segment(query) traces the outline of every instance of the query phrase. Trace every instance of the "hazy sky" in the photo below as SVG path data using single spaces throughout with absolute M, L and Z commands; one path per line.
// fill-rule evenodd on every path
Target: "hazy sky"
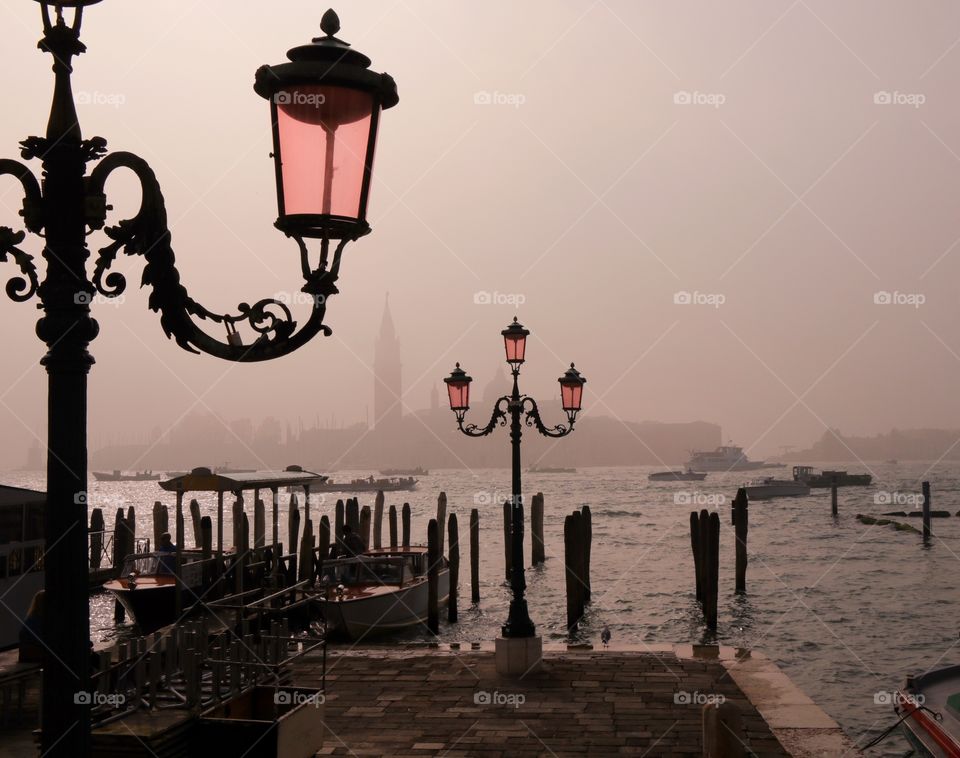
M 960 427 L 960 307 L 956 294 L 960 273 L 960 103 L 960 6 L 950 2 L 844 2 L 769 0 L 750 2 L 431 2 L 342 2 L 342 36 L 397 79 L 401 103 L 382 118 L 369 218 L 374 233 L 349 247 L 327 319 L 335 334 L 274 363 L 244 366 L 186 353 L 165 338 L 138 284 L 142 261 L 121 261 L 131 285 L 123 303 L 95 308 L 101 327 L 89 386 L 92 442 L 169 425 L 192 410 L 214 410 L 226 416 L 363 419 L 372 402 L 372 347 L 387 290 L 401 338 L 408 406 L 419 409 L 456 359 L 483 385 L 503 358 L 499 331 L 515 313 L 533 330 L 524 380 L 530 394 L 553 397 L 562 368 L 573 359 L 587 378 L 587 412 L 664 421 L 709 420 L 759 456 L 786 444 L 807 445 L 829 426 L 854 434 L 921 426 Z M 251 90 L 256 67 L 285 60 L 285 50 L 318 34 L 323 7 L 315 2 L 231 3 L 221 0 L 106 1 L 87 10 L 74 79 L 83 134 L 107 137 L 111 149 L 136 151 L 152 164 L 164 189 L 179 269 L 192 295 L 214 311 L 300 286 L 296 246 L 272 228 L 276 209 L 267 104 Z M 49 58 L 36 49 L 41 24 L 36 2 L 7 0 L 0 8 L 5 43 L 0 50 L 6 104 L 0 126 L 0 154 L 17 158 L 17 141 L 44 131 L 52 88 Z M 18 464 L 30 435 L 44 427 L 46 385 L 32 304 L 16 304 L 0 299 L 7 349 L 0 368 L 1 457 Z M 20 199 L 14 181 L 2 180 L 0 224 L 16 226 Z M 136 207 L 135 184 L 118 178 L 107 189 L 118 212 Z

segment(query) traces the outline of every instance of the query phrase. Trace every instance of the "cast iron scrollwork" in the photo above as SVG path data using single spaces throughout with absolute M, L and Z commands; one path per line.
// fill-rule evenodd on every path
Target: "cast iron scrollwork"
M 111 242 L 98 251 L 91 282 L 101 295 L 112 298 L 122 294 L 127 284 L 123 274 L 109 271 L 119 253 L 143 256 L 146 262 L 140 286 L 150 285 L 149 307 L 160 314 L 162 327 L 168 337 L 173 337 L 181 347 L 191 352 L 203 352 L 228 360 L 250 362 L 271 359 L 292 352 L 320 333 L 329 336 L 333 331 L 323 323 L 327 299 L 338 292 L 336 285 L 342 250 L 350 239 L 343 239 L 337 245 L 332 262 L 328 261 L 329 241 L 323 239 L 319 266 L 311 270 L 308 263 L 306 245 L 297 237 L 305 283 L 300 289 L 313 301 L 311 315 L 299 330 L 288 306 L 276 298 L 267 298 L 251 304 L 241 302 L 236 315 L 214 313 L 192 299 L 180 281 L 171 244 L 163 195 L 153 170 L 142 158 L 126 151 L 108 154 L 93 170 L 88 181 L 88 224 L 92 230 L 102 229 Z M 104 187 L 111 172 L 125 167 L 137 174 L 142 190 L 141 206 L 133 217 L 105 227 L 106 212 L 111 209 L 106 203 Z M 200 329 L 193 319 L 207 320 L 225 326 L 227 342 L 221 342 Z M 243 345 L 236 327 L 244 321 L 258 336 L 251 345 Z
M 558 438 L 568 435 L 572 430 L 572 423 L 569 427 L 563 424 L 559 424 L 553 427 L 547 427 L 543 424 L 536 401 L 532 397 L 524 396 L 521 401 L 521 409 L 525 415 L 524 420 L 527 427 L 534 427 L 543 435 L 549 437 Z
M 481 428 L 475 424 L 468 424 L 464 425 L 462 417 L 458 418 L 458 425 L 460 430 L 465 434 L 475 437 L 479 437 L 486 436 L 493 432 L 497 426 L 505 426 L 507 422 L 507 410 L 511 401 L 510 397 L 504 396 L 496 401 L 490 420 L 486 426 Z M 506 409 L 500 406 L 506 404 Z
M 27 301 L 37 292 L 39 285 L 37 268 L 33 261 L 33 257 L 17 246 L 27 237 L 25 231 L 14 231 L 11 227 L 0 226 L 0 263 L 12 258 L 24 276 L 12 277 L 6 284 L 6 294 L 17 303 Z M 27 230 L 39 234 L 43 228 L 40 213 L 41 190 L 36 178 L 25 165 L 14 160 L 2 159 L 0 163 L 0 175 L 11 175 L 18 179 L 23 189 L 23 208 L 20 212 Z

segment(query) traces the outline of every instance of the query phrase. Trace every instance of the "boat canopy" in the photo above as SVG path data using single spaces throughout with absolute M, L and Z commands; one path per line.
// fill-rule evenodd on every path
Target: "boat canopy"
M 329 477 L 305 470 L 298 466 L 290 466 L 281 471 L 264 471 L 229 474 L 215 473 L 208 468 L 196 468 L 186 474 L 159 483 L 162 489 L 169 491 L 184 492 L 192 491 L 237 493 L 245 490 L 268 489 L 291 486 L 300 486 L 306 488 L 323 484 Z

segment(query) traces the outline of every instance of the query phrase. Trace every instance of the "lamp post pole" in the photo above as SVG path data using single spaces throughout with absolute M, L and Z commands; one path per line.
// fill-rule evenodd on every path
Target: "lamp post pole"
M 287 355 L 319 335 L 332 334 L 324 321 L 327 302 L 336 293 L 343 247 L 371 230 L 365 218 L 380 111 L 398 104 L 396 86 L 391 76 L 370 70 L 370 59 L 336 37 L 340 20 L 331 9 L 320 22 L 325 35 L 288 52 L 289 63 L 259 68 L 254 90 L 270 102 L 275 146 L 284 145 L 283 161 L 275 150 L 279 216 L 275 226 L 297 243 L 309 316 L 299 327 L 286 303 L 273 298 L 238 305 L 238 314 L 215 314 L 190 297 L 176 269 L 162 192 L 151 168 L 143 159 L 124 151 L 108 153 L 104 138 L 82 138 L 71 87 L 72 60 L 86 49 L 79 36 L 84 9 L 101 0 L 38 0 L 45 33 L 38 46 L 53 57 L 54 93 L 45 137 L 29 137 L 20 143 L 22 158 L 42 161 L 43 183 L 20 161 L 0 159 L 0 176 L 13 176 L 23 190 L 23 232 L 0 225 L 0 262 L 13 261 L 21 272 L 6 283 L 6 294 L 19 303 L 37 296 L 42 313 L 35 330 L 48 349 L 41 362 L 48 374 L 47 497 L 44 513 L 44 617 L 38 642 L 44 647 L 41 717 L 43 756 L 51 758 L 83 758 L 91 753 L 91 712 L 87 510 L 87 375 L 94 361 L 87 349 L 100 330 L 90 311 L 94 297 L 115 298 L 125 290 L 125 276 L 109 270 L 119 253 L 144 258 L 143 284 L 151 288 L 149 307 L 160 314 L 161 327 L 184 349 L 238 362 L 264 361 Z M 136 215 L 107 228 L 106 180 L 118 167 L 133 170 L 141 184 L 141 203 Z M 19 247 L 28 232 L 43 237 L 44 280 L 31 256 Z M 87 233 L 103 229 L 110 242 L 98 251 L 92 272 L 88 273 Z M 319 194 L 287 177 L 283 170 L 308 175 L 323 186 L 323 202 L 316 204 Z M 207 333 L 197 322 L 219 325 L 227 332 L 222 341 Z M 305 238 L 320 240 L 319 261 L 313 266 Z M 238 325 L 254 331 L 254 340 L 245 346 Z M 353 179 L 337 182 L 341 165 Z M 317 135 L 325 135 L 324 150 L 317 150 Z M 336 125 L 352 125 L 338 133 Z M 87 174 L 90 161 L 98 164 Z
M 502 628 L 503 638 L 522 638 L 535 636 L 536 628 L 529 615 L 525 593 L 526 589 L 523 546 L 524 540 L 524 512 L 522 486 L 521 446 L 523 426 L 534 427 L 542 436 L 561 438 L 571 433 L 581 405 L 583 385 L 586 381 L 572 365 L 560 379 L 562 405 L 568 419 L 568 425 L 544 426 L 537 403 L 532 397 L 519 393 L 519 367 L 525 360 L 525 344 L 529 331 L 515 320 L 500 333 L 504 337 L 507 361 L 512 370 L 513 383 L 512 392 L 496 400 L 490 420 L 485 427 L 464 423 L 466 413 L 469 409 L 469 389 L 472 379 L 458 365 L 444 381 L 447 385 L 451 409 L 455 414 L 459 430 L 467 436 L 480 437 L 489 435 L 498 426 L 505 426 L 509 422 L 512 458 L 511 535 L 512 570 L 511 575 L 511 600 L 508 617 Z

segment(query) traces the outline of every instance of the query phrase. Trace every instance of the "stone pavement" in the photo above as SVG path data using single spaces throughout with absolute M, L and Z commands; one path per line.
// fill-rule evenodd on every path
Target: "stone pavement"
M 792 685 L 767 658 L 740 652 L 748 687 L 763 678 L 766 689 L 757 696 L 767 697 L 778 676 L 790 686 L 778 689 L 777 714 L 785 722 L 792 745 L 789 753 L 729 671 L 740 663 L 734 650 L 727 648 L 682 646 L 632 650 L 546 649 L 542 669 L 519 679 L 504 679 L 496 673 L 492 651 L 448 646 L 329 650 L 325 718 L 328 729 L 321 755 L 390 756 L 538 756 L 609 755 L 702 756 L 702 705 L 720 696 L 741 708 L 749 751 L 760 757 L 804 754 L 805 735 L 817 737 L 815 755 L 848 748 L 836 724 Z M 293 679 L 299 685 L 320 686 L 320 657 L 312 656 L 295 665 Z M 799 719 L 791 710 L 794 699 L 801 708 Z

